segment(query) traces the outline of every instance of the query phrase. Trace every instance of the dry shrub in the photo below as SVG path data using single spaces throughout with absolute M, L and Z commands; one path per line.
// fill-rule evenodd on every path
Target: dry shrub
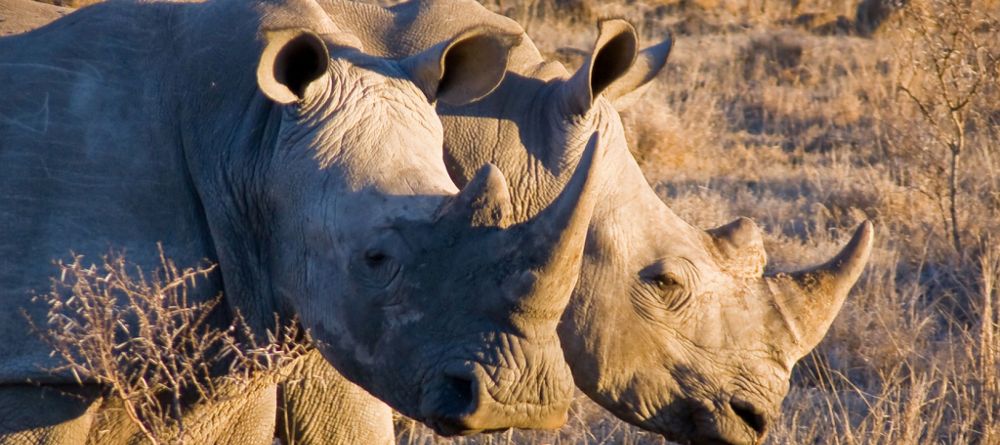
M 181 269 L 165 257 L 161 246 L 159 255 L 160 265 L 151 275 L 125 261 L 124 255 L 112 254 L 104 257 L 101 265 L 85 264 L 81 255 L 73 255 L 69 261 L 58 261 L 59 276 L 53 279 L 50 293 L 36 297 L 48 306 L 47 325 L 34 327 L 65 364 L 51 371 L 58 373 L 72 373 L 80 383 L 98 384 L 119 401 L 127 417 L 151 443 L 183 443 L 195 440 L 191 432 L 198 426 L 187 424 L 185 414 L 195 402 L 203 411 L 232 397 L 241 398 L 248 386 L 273 379 L 282 368 L 302 352 L 295 323 L 268 333 L 267 343 L 259 343 L 238 314 L 228 326 L 218 327 L 222 296 L 203 301 L 190 298 L 190 291 L 216 269 L 215 264 Z
M 922 187 L 928 195 L 936 196 L 948 213 L 942 217 L 948 222 L 952 243 L 957 255 L 964 255 L 962 222 L 959 217 L 960 200 L 968 187 L 962 184 L 966 171 L 961 162 L 975 144 L 992 144 L 991 134 L 978 135 L 973 122 L 984 120 L 984 115 L 1000 97 L 996 84 L 1000 81 L 1000 46 L 993 31 L 1000 28 L 1000 15 L 990 15 L 998 11 L 960 0 L 925 0 L 913 2 L 905 13 L 898 32 L 904 43 L 898 55 L 904 62 L 900 71 L 899 90 L 916 108 L 915 113 L 924 124 L 915 136 L 923 139 L 921 149 L 915 150 L 911 147 L 895 147 L 899 156 L 912 156 L 912 163 L 929 163 L 928 167 L 941 169 L 939 174 L 917 177 L 916 187 Z

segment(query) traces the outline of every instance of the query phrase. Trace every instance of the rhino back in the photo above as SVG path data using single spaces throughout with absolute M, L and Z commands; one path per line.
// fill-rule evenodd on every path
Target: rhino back
M 126 251 L 127 259 L 149 271 L 157 266 L 156 243 L 163 242 L 166 254 L 180 265 L 192 265 L 205 258 L 214 259 L 214 252 L 201 205 L 192 182 L 179 138 L 180 119 L 168 98 L 178 96 L 174 75 L 179 68 L 168 61 L 175 56 L 170 30 L 177 8 L 168 4 L 138 4 L 118 3 L 87 8 L 31 33 L 0 39 L 0 86 L 0 199 L 0 300 L 7 310 L 0 312 L 0 337 L 20 340 L 0 343 L 0 383 L 62 380 L 64 376 L 51 376 L 44 370 L 56 365 L 19 310 L 23 307 L 36 322 L 45 321 L 43 305 L 31 302 L 31 295 L 47 292 L 50 278 L 56 270 L 51 261 L 67 257 L 71 250 L 95 263 L 111 249 Z M 215 295 L 213 286 L 200 286 L 201 295 Z
M 339 27 L 349 30 L 361 40 L 367 52 L 393 58 L 402 58 L 414 55 L 463 31 L 479 26 L 488 26 L 508 34 L 521 35 L 525 37 L 519 45 L 512 49 L 510 56 L 510 67 L 535 64 L 542 61 L 540 54 L 515 21 L 490 11 L 475 0 L 431 0 L 407 1 L 388 8 L 351 0 L 320 0 L 319 4 Z

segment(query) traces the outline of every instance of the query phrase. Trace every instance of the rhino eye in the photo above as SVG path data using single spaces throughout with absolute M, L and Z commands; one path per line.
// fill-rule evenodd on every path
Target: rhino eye
M 659 289 L 662 290 L 667 290 L 671 288 L 679 285 L 676 279 L 665 273 L 661 273 L 648 278 L 648 281 Z
M 645 276 L 645 281 L 654 289 L 654 293 L 659 297 L 659 304 L 665 309 L 672 312 L 677 311 L 686 306 L 692 295 L 690 291 L 676 277 L 666 271 Z
M 382 266 L 386 262 L 388 258 L 386 254 L 380 251 L 374 250 L 370 250 L 365 253 L 364 258 L 365 262 L 367 266 L 374 269 Z
M 376 289 L 382 289 L 389 286 L 399 274 L 400 270 L 400 265 L 393 257 L 381 250 L 375 249 L 371 249 L 364 252 L 360 257 L 358 263 L 358 267 L 354 269 L 359 279 L 367 286 Z
M 677 311 L 687 306 L 692 297 L 698 282 L 698 273 L 689 260 L 677 257 L 661 258 L 639 272 L 648 294 L 655 295 L 658 299 L 657 305 L 669 311 Z

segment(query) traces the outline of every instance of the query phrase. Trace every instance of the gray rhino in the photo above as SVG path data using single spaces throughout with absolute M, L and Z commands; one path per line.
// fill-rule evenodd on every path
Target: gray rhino
M 484 22 L 523 37 L 512 53 L 508 74 L 498 88 L 483 100 L 463 105 L 439 104 L 437 110 L 445 129 L 445 150 L 450 174 L 459 184 L 468 180 L 483 161 L 497 165 L 511 180 L 515 219 L 530 219 L 565 184 L 591 136 L 599 132 L 599 146 L 606 151 L 598 203 L 589 229 L 581 276 L 558 330 L 577 387 L 621 419 L 679 442 L 749 444 L 761 442 L 786 393 L 793 365 L 820 342 L 867 262 L 873 241 L 872 223 L 864 221 L 841 252 L 824 264 L 799 272 L 763 274 L 767 260 L 759 228 L 746 217 L 705 232 L 680 219 L 653 192 L 628 149 L 616 105 L 627 104 L 664 67 L 672 45 L 670 38 L 641 51 L 634 27 L 622 20 L 601 21 L 593 51 L 576 73 L 568 73 L 561 64 L 545 61 L 520 26 L 470 0 L 416 0 L 386 8 L 340 0 L 325 0 L 320 3 L 333 18 L 352 28 L 369 50 L 398 58 L 429 47 L 441 33 Z M 284 408 L 295 413 L 295 399 Z M 287 417 L 309 419 L 308 412 Z M 312 394 L 304 405 L 316 403 Z
M 44 308 L 30 302 L 31 293 L 47 289 L 52 260 L 73 251 L 94 258 L 113 248 L 127 248 L 130 260 L 150 271 L 156 263 L 155 242 L 180 265 L 207 259 L 219 263 L 222 276 L 197 289 L 196 299 L 224 292 L 228 315 L 238 310 L 256 332 L 263 333 L 276 313 L 283 321 L 298 317 L 318 342 L 318 350 L 341 374 L 401 412 L 447 434 L 512 427 L 557 427 L 564 421 L 573 385 L 554 330 L 578 275 L 585 234 L 594 203 L 598 152 L 594 143 L 564 192 L 534 218 L 513 220 L 510 190 L 497 167 L 484 166 L 459 193 L 442 164 L 442 129 L 430 102 L 466 103 L 490 92 L 502 78 L 509 50 L 519 37 L 488 26 L 463 28 L 399 61 L 365 53 L 357 37 L 333 22 L 313 0 L 212 0 L 205 2 L 114 2 L 85 8 L 33 32 L 0 39 L 0 284 L 0 299 L 9 310 L 0 313 L 0 335 L 10 340 L 0 350 L 0 443 L 83 443 L 102 400 L 93 386 L 75 387 L 72 376 L 49 372 L 59 363 L 33 335 L 17 307 L 27 309 L 29 319 L 44 320 Z M 240 441 L 271 443 L 275 404 L 273 388 L 259 393 L 272 407 L 251 413 Z
M 605 181 L 589 232 L 582 275 L 560 325 L 561 339 L 578 387 L 621 419 L 684 443 L 755 443 L 761 440 L 786 391 L 792 365 L 819 342 L 866 263 L 872 245 L 872 224 L 864 222 L 844 249 L 827 264 L 797 273 L 762 276 L 766 258 L 759 229 L 746 218 L 706 232 L 686 224 L 655 196 L 629 152 L 615 107 L 629 102 L 665 65 L 672 43 L 669 39 L 638 52 L 638 38 L 630 25 L 618 20 L 603 22 L 593 52 L 581 69 L 571 75 L 560 64 L 545 61 L 518 24 L 469 0 L 411 1 L 389 8 L 337 0 L 320 2 L 336 21 L 355 30 L 367 50 L 400 58 L 431 47 L 440 36 L 474 24 L 488 24 L 523 37 L 511 55 L 510 72 L 498 89 L 484 100 L 463 106 L 438 105 L 445 131 L 445 152 L 453 178 L 464 183 L 482 162 L 493 162 L 511 178 L 515 220 L 529 219 L 565 184 L 588 136 L 600 128 Z M 389 443 L 392 439 L 390 410 L 313 355 L 296 367 L 297 376 L 284 385 L 278 435 L 304 443 Z M 367 407 L 328 418 L 323 414 L 345 405 Z

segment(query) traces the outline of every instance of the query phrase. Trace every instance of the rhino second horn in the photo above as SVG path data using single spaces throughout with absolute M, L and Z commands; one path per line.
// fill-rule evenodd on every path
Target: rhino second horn
M 740 276 L 748 278 L 758 278 L 762 275 L 767 262 L 767 257 L 761 232 L 757 225 L 747 217 L 741 217 L 727 224 L 707 231 L 712 243 L 721 256 L 729 271 Z
M 520 242 L 518 251 L 534 258 L 519 279 L 519 289 L 529 286 L 531 290 L 519 303 L 533 312 L 548 314 L 555 312 L 562 314 L 579 272 L 586 236 L 597 198 L 597 169 L 603 154 L 598 148 L 599 135 L 595 132 L 589 141 L 571 178 L 559 196 L 546 208 L 523 226 L 527 232 Z M 546 256 L 538 259 L 539 252 Z M 554 299 L 553 295 L 561 297 Z
M 732 257 L 737 256 L 740 251 L 751 249 L 763 249 L 763 241 L 760 229 L 751 219 L 744 217 L 740 217 L 735 220 L 722 226 L 717 227 L 708 231 L 717 247 L 722 253 Z
M 856 230 L 852 238 L 844 248 L 831 260 L 814 268 L 789 274 L 779 274 L 765 278 L 783 313 L 795 344 L 789 352 L 794 360 L 798 360 L 809 352 L 820 342 L 839 312 L 850 290 L 861 274 L 868 261 L 872 248 L 874 230 L 871 221 L 865 221 Z
M 439 212 L 439 218 L 449 216 L 469 222 L 472 227 L 496 227 L 505 228 L 512 224 L 513 210 L 509 189 L 502 173 L 495 165 L 488 163 L 481 168 L 460 193 L 447 203 Z

